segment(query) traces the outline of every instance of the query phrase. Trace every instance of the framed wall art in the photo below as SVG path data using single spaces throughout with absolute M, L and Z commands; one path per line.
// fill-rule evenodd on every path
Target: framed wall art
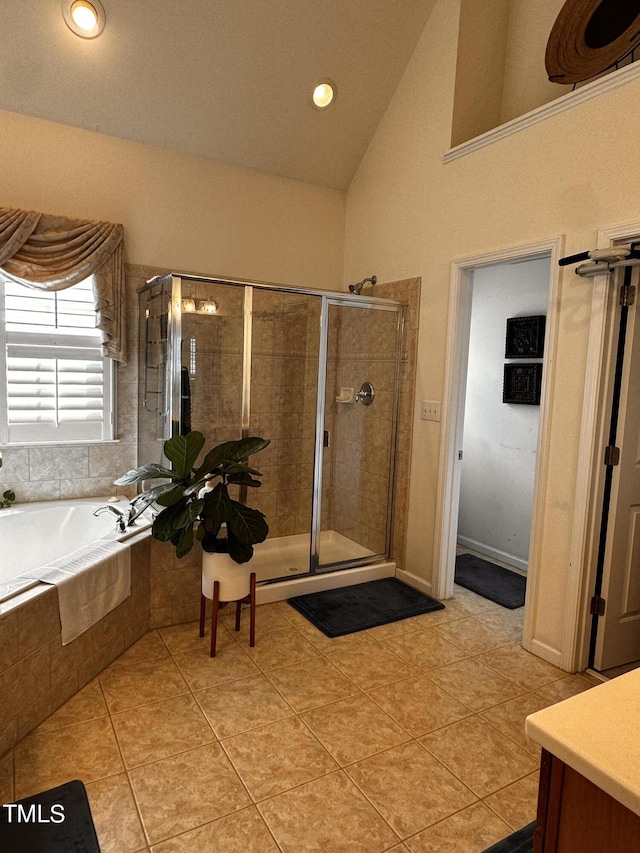
M 547 318 L 543 315 L 538 316 L 516 317 L 506 319 L 506 328 L 505 358 L 542 358 L 544 353 L 545 322 Z
M 513 363 L 504 365 L 503 398 L 503 403 L 539 405 L 540 403 L 542 376 L 542 363 L 525 364 Z

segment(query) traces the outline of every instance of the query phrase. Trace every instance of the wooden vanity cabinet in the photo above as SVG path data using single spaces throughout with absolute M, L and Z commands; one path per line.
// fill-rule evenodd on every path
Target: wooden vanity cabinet
M 640 853 L 640 817 L 549 752 L 543 748 L 542 752 L 537 817 L 537 825 L 534 837 L 534 853 Z

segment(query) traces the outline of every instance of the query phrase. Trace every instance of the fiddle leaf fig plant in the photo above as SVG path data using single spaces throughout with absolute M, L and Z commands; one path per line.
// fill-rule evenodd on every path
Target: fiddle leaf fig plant
M 194 466 L 204 447 L 205 437 L 201 432 L 193 431 L 184 436 L 176 436 L 164 442 L 164 454 L 173 467 L 169 468 L 155 463 L 147 464 L 126 473 L 115 481 L 115 485 L 129 485 L 149 480 L 165 479 L 169 481 L 146 489 L 131 501 L 133 513 L 137 515 L 152 504 L 162 507 L 152 523 L 152 535 L 158 540 L 172 542 L 179 559 L 189 553 L 198 540 L 204 551 L 226 553 L 237 563 L 247 562 L 253 555 L 253 546 L 265 540 L 269 529 L 264 514 L 232 498 L 229 493 L 229 486 L 261 487 L 260 472 L 246 464 L 246 458 L 269 446 L 269 441 L 259 437 L 250 437 L 223 443 L 209 450 L 198 467 Z

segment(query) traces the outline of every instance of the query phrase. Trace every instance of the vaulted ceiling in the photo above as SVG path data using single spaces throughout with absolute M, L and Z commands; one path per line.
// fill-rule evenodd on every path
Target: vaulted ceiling
M 1 0 L 0 29 L 0 108 L 122 138 L 342 190 L 349 185 L 387 107 L 434 4 L 434 0 L 193 0 L 103 0 L 107 24 L 98 39 L 77 38 L 64 23 L 60 0 Z M 320 113 L 309 105 L 314 84 L 327 77 L 337 82 L 338 96 L 332 108 Z

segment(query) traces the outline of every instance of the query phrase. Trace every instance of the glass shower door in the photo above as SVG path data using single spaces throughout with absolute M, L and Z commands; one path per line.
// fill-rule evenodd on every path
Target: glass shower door
M 365 562 L 373 556 L 384 556 L 389 553 L 390 519 L 395 438 L 397 389 L 400 352 L 401 316 L 399 309 L 334 301 L 328 304 L 327 347 L 320 531 L 318 538 L 318 570 L 326 569 L 344 562 Z
M 207 449 L 226 441 L 236 440 L 242 437 L 242 399 L 244 332 L 243 326 L 244 306 L 244 288 L 229 285 L 189 280 L 184 278 L 181 288 L 180 395 L 180 431 L 183 435 L 193 429 L 205 434 L 205 445 Z
M 171 281 L 167 280 L 157 286 L 145 288 L 139 292 L 139 335 L 140 345 L 138 355 L 139 366 L 138 453 L 141 461 L 163 463 L 163 442 L 171 436 L 171 413 L 170 408 L 171 388 L 169 338 L 169 319 L 171 300 Z
M 289 578 L 310 572 L 310 553 L 318 372 L 320 337 L 321 297 L 270 290 L 253 286 L 251 296 L 249 414 L 248 433 L 270 439 L 270 445 L 251 460 L 251 464 L 262 472 L 262 487 L 249 497 L 252 505 L 265 513 L 269 526 L 269 536 L 260 556 L 260 580 Z

